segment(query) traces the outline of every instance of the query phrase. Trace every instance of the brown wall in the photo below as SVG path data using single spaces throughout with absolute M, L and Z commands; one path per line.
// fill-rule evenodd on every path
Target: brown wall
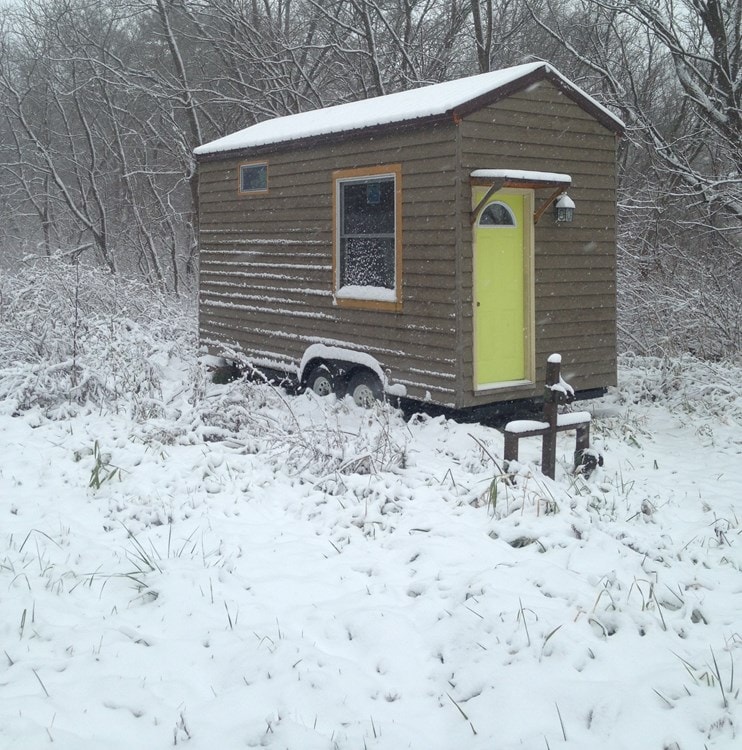
M 535 227 L 535 348 L 536 382 L 543 384 L 545 361 L 552 352 L 562 353 L 563 375 L 577 390 L 597 388 L 616 383 L 615 135 L 547 81 L 467 116 L 460 125 L 461 175 L 458 199 L 461 208 L 462 302 L 462 403 L 472 405 L 492 400 L 492 392 L 476 394 L 473 389 L 472 324 L 472 231 L 469 215 L 471 204 L 470 172 L 475 169 L 504 168 L 566 173 L 573 177 L 569 193 L 577 205 L 572 224 L 557 225 L 549 208 Z M 509 392 L 497 391 L 497 399 L 541 395 L 543 385 L 530 389 L 515 389 Z M 536 208 L 554 188 L 535 191 Z
M 235 343 L 258 364 L 294 369 L 309 344 L 322 343 L 366 351 L 392 372 L 392 381 L 405 384 L 410 397 L 463 406 L 541 394 L 542 386 L 477 393 L 473 392 L 472 341 L 472 248 L 470 171 L 483 168 L 508 168 L 567 173 L 573 177 L 569 193 L 577 205 L 574 223 L 557 226 L 549 209 L 535 228 L 535 316 L 537 383 L 543 383 L 545 359 L 553 352 L 562 353 L 564 377 L 580 390 L 615 384 L 615 135 L 546 81 L 465 117 L 459 124 L 441 123 L 386 134 L 320 142 L 308 147 L 255 150 L 241 157 L 200 163 L 200 336 L 214 354 Z M 402 164 L 403 306 L 401 313 L 341 308 L 332 303 L 332 171 L 396 163 Z M 252 160 L 269 162 L 269 190 L 266 194 L 238 195 L 238 165 Z M 550 189 L 536 191 L 536 206 L 550 193 Z
M 379 137 L 321 143 L 310 148 L 257 153 L 224 161 L 204 161 L 200 166 L 200 330 L 202 340 L 217 354 L 223 344 L 237 343 L 256 362 L 293 369 L 310 343 L 323 343 L 366 351 L 392 372 L 394 382 L 404 383 L 410 396 L 424 398 L 427 390 L 436 402 L 453 403 L 455 371 L 455 279 L 452 268 L 455 249 L 455 126 L 449 123 Z M 332 303 L 332 171 L 393 163 L 402 164 L 403 307 L 401 313 L 341 308 Z M 237 190 L 238 164 L 266 160 L 269 165 L 269 190 L 266 194 L 240 195 Z

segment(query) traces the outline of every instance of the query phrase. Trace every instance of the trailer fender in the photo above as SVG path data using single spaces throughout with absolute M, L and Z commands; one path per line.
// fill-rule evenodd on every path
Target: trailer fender
M 297 375 L 300 383 L 305 384 L 306 378 L 318 364 L 322 364 L 332 371 L 334 375 L 345 377 L 349 371 L 354 370 L 360 367 L 371 371 L 378 379 L 385 390 L 389 382 L 386 374 L 377 360 L 365 352 L 321 344 L 313 344 L 306 349 L 299 365 Z

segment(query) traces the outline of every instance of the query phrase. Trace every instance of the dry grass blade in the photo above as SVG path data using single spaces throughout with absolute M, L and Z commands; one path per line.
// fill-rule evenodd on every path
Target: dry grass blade
M 563 624 L 560 624 L 549 632 L 546 636 L 543 642 L 541 650 L 541 656 L 543 656 L 544 650 L 547 644 L 552 637 L 562 628 Z
M 564 724 L 558 704 L 555 701 L 555 705 L 559 720 L 564 741 L 567 742 L 567 737 Z
M 653 692 L 672 709 L 675 706 L 673 704 L 669 699 L 664 696 L 657 690 L 653 688 Z
M 468 716 L 461 707 L 453 698 L 449 693 L 445 693 L 449 699 L 458 710 L 461 714 L 464 719 L 468 722 L 471 728 L 474 735 L 478 735 L 471 721 Z
M 42 688 L 44 692 L 47 697 L 51 697 L 43 682 L 35 669 L 31 669 Z
M 728 707 L 728 701 L 725 692 L 718 664 L 714 653 L 713 648 L 710 649 L 713 663 L 713 670 L 721 693 L 723 705 L 724 709 Z
M 26 536 L 18 551 L 20 553 L 22 552 L 31 535 L 35 533 L 40 534 L 45 537 L 54 544 L 61 549 L 61 546 L 50 536 L 44 532 L 40 530 L 36 529 L 31 529 Z
M 527 643 L 530 648 L 531 644 L 531 641 L 524 610 L 522 601 L 519 597 L 519 607 L 518 618 L 522 621 L 525 631 L 527 638 Z

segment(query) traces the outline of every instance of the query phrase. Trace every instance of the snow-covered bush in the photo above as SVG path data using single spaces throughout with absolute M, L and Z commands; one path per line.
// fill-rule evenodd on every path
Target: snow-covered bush
M 618 343 L 620 352 L 675 357 L 690 354 L 712 361 L 739 359 L 742 348 L 742 278 L 739 249 L 700 220 L 692 227 L 662 214 L 662 220 L 650 208 L 645 212 L 634 209 L 625 212 L 620 224 L 618 252 Z
M 0 366 L 0 401 L 10 413 L 38 408 L 46 418 L 66 417 L 87 403 L 103 411 L 126 411 L 132 416 L 134 436 L 150 444 L 219 442 L 235 452 L 258 453 L 293 474 L 322 481 L 329 474 L 369 474 L 388 470 L 405 462 L 406 450 L 402 417 L 391 408 L 381 404 L 364 414 L 351 403 L 307 395 L 297 399 L 270 385 L 243 379 L 220 385 L 211 382 L 211 374 L 198 360 L 198 345 L 195 334 L 195 312 L 190 304 L 160 293 L 150 287 L 55 257 L 22 264 L 14 273 L 0 273 L 0 346 L 6 358 Z M 163 370 L 170 364 L 179 371 L 167 379 L 168 391 L 163 391 Z
M 4 356 L 0 368 L 0 399 L 12 400 L 14 409 L 22 411 L 37 406 L 50 416 L 66 411 L 73 404 L 115 402 L 122 397 L 135 397 L 139 404 L 158 394 L 160 369 L 170 357 L 195 346 L 195 316 L 186 303 L 169 297 L 143 284 L 115 276 L 99 269 L 88 268 L 60 257 L 36 258 L 22 264 L 12 272 L 0 271 L 0 350 Z
M 712 416 L 722 421 L 742 422 L 742 392 L 739 385 L 742 380 L 742 367 L 732 362 L 713 362 L 689 355 L 677 357 L 647 357 L 625 356 L 620 359 L 621 376 L 619 386 L 619 394 L 624 401 L 632 403 L 651 402 L 664 404 L 678 413 L 699 413 L 706 417 Z
M 324 481 L 328 475 L 374 474 L 404 466 L 407 452 L 405 425 L 401 413 L 386 404 L 379 403 L 369 410 L 359 409 L 350 399 L 322 398 L 310 392 L 297 397 L 269 384 L 242 379 L 219 385 L 208 382 L 208 372 L 201 368 L 190 376 L 189 394 L 190 408 L 168 407 L 165 420 L 151 420 L 141 428 L 144 441 L 152 439 L 165 443 L 201 442 L 221 443 L 223 447 L 238 453 L 259 453 L 288 473 L 312 481 Z M 202 386 L 198 385 L 199 377 L 207 380 Z

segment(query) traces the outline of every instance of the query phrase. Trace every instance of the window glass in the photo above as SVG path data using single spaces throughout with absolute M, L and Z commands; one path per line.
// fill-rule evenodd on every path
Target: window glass
M 495 202 L 487 205 L 480 216 L 479 223 L 480 226 L 515 226 L 516 222 L 511 210 L 507 205 L 499 202 Z
M 339 286 L 363 286 L 396 289 L 395 234 L 395 181 L 393 176 L 341 182 L 339 188 L 340 207 L 339 226 Z
M 267 163 L 240 165 L 240 192 L 246 193 L 249 192 L 258 192 L 267 190 Z

